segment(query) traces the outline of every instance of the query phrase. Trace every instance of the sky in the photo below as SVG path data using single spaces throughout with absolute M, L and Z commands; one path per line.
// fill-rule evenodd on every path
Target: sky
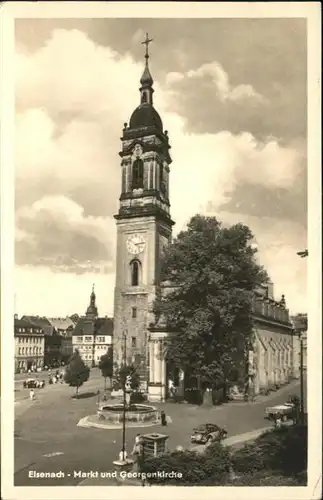
M 16 177 L 15 218 L 15 305 L 18 315 L 35 314 L 53 317 L 85 313 L 92 287 L 95 282 L 99 314 L 113 316 L 113 306 L 116 233 L 114 215 L 118 210 L 121 175 L 119 151 L 122 129 L 139 103 L 139 80 L 143 71 L 144 49 L 141 43 L 147 30 L 154 40 L 150 46 L 150 67 L 154 80 L 154 102 L 170 138 L 172 159 L 170 183 L 171 215 L 175 221 L 174 236 L 197 213 L 215 216 L 226 224 L 245 223 L 253 230 L 259 250 L 258 258 L 274 283 L 276 299 L 285 294 L 288 308 L 294 313 L 306 311 L 306 260 L 296 255 L 307 246 L 307 185 L 306 92 L 307 88 L 306 33 L 305 19 L 16 19 L 15 39 L 16 95 L 15 148 Z

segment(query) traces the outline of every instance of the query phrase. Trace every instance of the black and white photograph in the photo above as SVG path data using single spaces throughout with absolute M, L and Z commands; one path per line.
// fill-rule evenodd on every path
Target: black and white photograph
M 19 10 L 8 4 L 1 21 L 11 42 L 5 43 L 3 109 L 1 181 L 1 288 L 2 474 L 7 483 L 1 498 L 121 498 L 125 490 L 115 490 L 115 486 L 128 486 L 134 499 L 164 494 L 162 486 L 172 487 L 173 495 L 199 495 L 197 487 L 220 487 L 224 498 L 321 499 L 321 318 L 320 101 L 320 3 L 238 3 L 132 2 L 66 2 L 29 2 Z M 64 488 L 76 486 L 102 487 L 98 489 Z

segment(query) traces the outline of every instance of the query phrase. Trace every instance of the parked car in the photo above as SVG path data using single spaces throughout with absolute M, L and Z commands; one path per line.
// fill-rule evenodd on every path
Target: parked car
M 33 388 L 44 388 L 45 386 L 45 381 L 41 380 L 33 379 L 32 378 L 25 380 L 23 383 L 23 387 L 26 388 L 30 389 Z
M 265 411 L 265 418 L 267 418 L 271 420 L 276 420 L 277 416 L 281 416 L 282 421 L 286 421 L 289 419 L 293 418 L 293 416 L 295 409 L 295 404 L 290 402 L 288 402 L 281 405 L 277 405 L 272 407 L 267 407 Z
M 225 429 L 221 428 L 215 424 L 208 423 L 199 426 L 193 429 L 193 432 L 191 436 L 191 443 L 197 443 L 204 444 L 222 440 L 227 437 L 227 432 Z

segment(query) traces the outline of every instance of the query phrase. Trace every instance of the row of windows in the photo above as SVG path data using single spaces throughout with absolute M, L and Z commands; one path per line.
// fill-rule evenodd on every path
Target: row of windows
M 41 343 L 43 339 L 39 337 L 18 337 L 18 343 Z
M 92 360 L 92 355 L 84 355 L 83 358 L 85 360 Z M 96 360 L 99 361 L 100 361 L 101 357 L 101 355 L 97 356 L 96 355 Z
M 132 347 L 136 347 L 137 343 L 137 341 L 136 337 L 131 337 L 131 341 Z M 94 347 L 96 348 L 94 349 L 107 349 L 108 346 L 106 345 L 99 345 Z M 79 346 L 84 350 L 92 350 L 93 348 L 93 346 Z
M 95 350 L 104 349 L 106 350 L 109 346 L 107 345 L 97 345 L 99 346 L 95 346 Z M 79 345 L 80 349 L 85 350 L 92 350 L 93 348 L 93 346 L 80 346 Z
M 25 355 L 32 354 L 40 355 L 42 354 L 42 350 L 41 347 L 29 347 L 23 348 L 25 347 L 20 348 L 19 346 L 18 351 L 18 355 L 22 355 L 27 354 Z
M 78 336 L 77 338 L 77 342 L 89 342 L 93 343 L 93 337 L 91 336 Z M 106 337 L 102 336 L 100 336 L 95 338 L 96 343 L 105 343 L 106 341 Z
M 20 333 L 28 333 L 26 332 L 35 333 L 41 333 L 42 331 L 41 329 L 29 328 L 17 328 L 16 331 L 18 331 Z

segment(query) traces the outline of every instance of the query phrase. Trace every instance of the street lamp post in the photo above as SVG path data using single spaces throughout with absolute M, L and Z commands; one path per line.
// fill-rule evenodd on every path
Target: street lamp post
M 303 342 L 302 332 L 299 333 L 300 347 L 300 400 L 300 421 L 303 426 L 305 422 L 304 405 L 304 366 L 303 351 L 304 347 Z M 300 251 L 296 254 L 302 258 L 307 258 L 308 256 L 308 249 L 303 250 L 305 251 Z
M 122 435 L 122 447 L 121 451 L 119 455 L 119 459 L 113 462 L 115 465 L 123 467 L 128 467 L 133 465 L 133 461 L 127 458 L 126 447 L 126 422 L 127 400 L 127 393 L 131 393 L 131 376 L 129 375 L 124 377 L 123 386 L 123 404 Z M 126 350 L 127 332 L 126 329 L 123 333 L 124 350 L 123 357 L 123 362 L 125 368 L 126 366 Z
M 126 402 L 127 404 L 126 397 L 126 377 L 124 377 L 123 386 L 123 415 L 122 436 L 122 460 L 125 461 L 126 455 L 126 446 L 125 442 L 126 426 Z M 126 329 L 123 333 L 124 347 L 124 368 L 126 365 L 126 347 L 127 337 L 127 333 Z

